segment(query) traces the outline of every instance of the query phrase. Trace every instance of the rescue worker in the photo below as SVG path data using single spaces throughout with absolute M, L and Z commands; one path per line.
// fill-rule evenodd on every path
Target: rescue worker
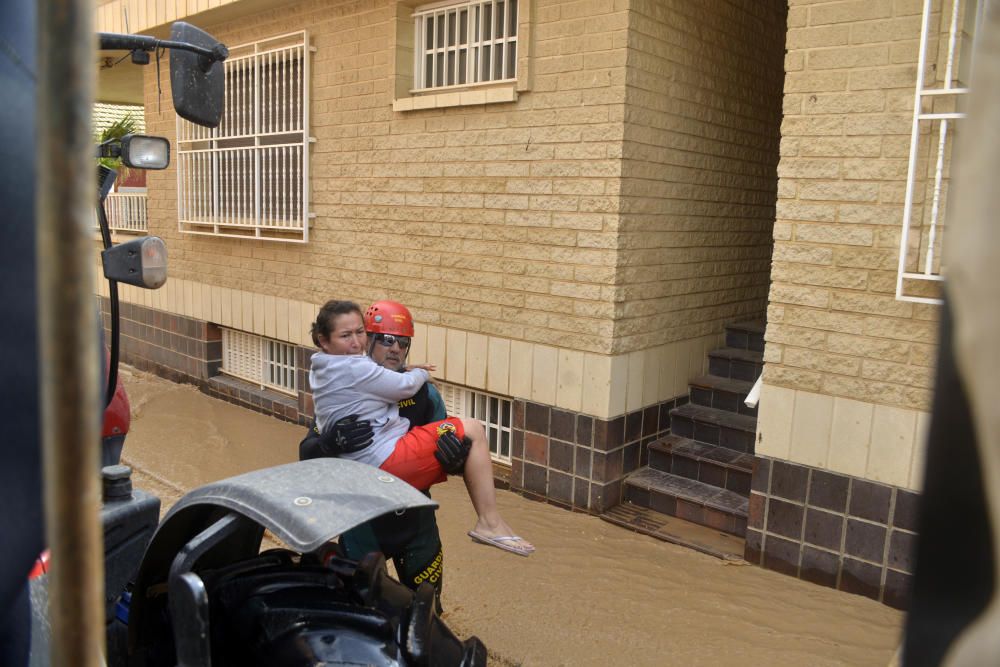
M 439 611 L 443 569 L 443 549 L 433 508 L 415 508 L 398 515 L 390 514 L 353 529 L 340 537 L 340 545 L 347 557 L 357 561 L 370 552 L 380 552 L 393 562 L 400 581 L 414 590 L 424 581 L 430 582 L 436 589 Z M 414 331 L 413 320 L 408 308 L 393 301 L 379 301 L 372 304 L 364 314 L 368 356 L 378 364 L 391 370 L 404 371 Z M 371 444 L 373 435 L 370 424 L 353 416 L 338 421 L 330 433 L 321 436 L 313 424 L 300 444 L 300 460 L 339 455 L 344 452 L 358 451 Z M 411 428 L 447 418 L 444 402 L 435 386 L 428 381 L 412 397 L 399 401 L 399 414 L 410 422 Z M 457 438 L 454 433 L 447 432 L 440 435 L 435 456 L 449 474 L 461 474 L 469 449 L 470 441 Z M 430 497 L 429 489 L 420 490 Z

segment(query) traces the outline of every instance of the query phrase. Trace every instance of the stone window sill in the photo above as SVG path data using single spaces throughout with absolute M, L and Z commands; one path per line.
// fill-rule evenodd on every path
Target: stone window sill
M 299 422 L 298 403 L 297 399 L 288 395 L 268 389 L 263 389 L 257 385 L 229 375 L 219 374 L 208 379 L 207 386 L 209 394 L 226 401 L 254 411 L 275 416 L 290 422 Z
M 448 92 L 441 92 L 397 99 L 393 101 L 393 111 L 400 112 L 428 109 L 478 105 L 498 103 L 509 103 L 517 100 L 518 94 L 514 84 L 509 86 L 481 89 L 459 90 Z

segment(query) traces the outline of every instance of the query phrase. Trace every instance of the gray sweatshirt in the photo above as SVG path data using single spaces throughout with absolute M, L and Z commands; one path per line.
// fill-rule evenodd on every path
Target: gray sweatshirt
M 393 452 L 396 442 L 409 430 L 409 421 L 399 416 L 398 401 L 412 396 L 429 378 L 429 373 L 422 369 L 411 369 L 403 373 L 382 368 L 365 355 L 334 355 L 318 352 L 312 355 L 309 378 L 314 400 L 314 412 L 318 428 L 321 432 L 341 418 L 356 414 L 362 419 L 370 420 L 374 433 L 372 445 L 358 452 L 346 453 L 342 457 L 379 467 Z

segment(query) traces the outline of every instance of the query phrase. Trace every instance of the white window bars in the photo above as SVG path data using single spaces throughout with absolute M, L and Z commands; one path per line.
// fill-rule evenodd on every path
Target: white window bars
M 512 80 L 516 79 L 518 0 L 462 0 L 422 6 L 413 15 L 415 23 L 414 44 L 414 91 L 422 91 Z
M 942 0 L 941 22 L 948 21 L 948 47 L 944 54 L 945 70 L 940 87 L 926 87 L 928 50 L 934 48 L 931 38 L 932 0 L 924 0 L 916 84 L 897 278 L 896 299 L 906 301 L 937 304 L 941 302 L 933 285 L 943 279 L 942 254 L 947 196 L 949 191 L 950 165 L 957 123 L 964 118 L 963 99 L 970 90 L 962 84 L 968 81 L 971 73 L 973 48 L 987 0 Z
M 445 383 L 438 383 L 448 414 L 458 417 L 479 419 L 485 427 L 492 459 L 509 465 L 511 461 L 512 423 L 512 403 L 510 399 Z
M 105 200 L 105 205 L 110 231 L 115 232 L 121 232 L 137 234 L 148 234 L 147 203 L 147 195 L 143 192 L 126 193 L 122 192 L 113 192 L 108 194 Z
M 295 355 L 295 349 L 293 345 L 265 338 L 252 334 L 231 329 L 222 328 L 222 341 L 223 353 L 221 370 L 225 373 L 256 384 L 262 388 L 269 388 L 295 396 L 297 389 Z
M 178 219 L 181 232 L 293 242 L 308 242 L 309 220 L 309 113 L 310 49 L 306 31 L 233 47 L 225 64 L 224 114 L 219 128 L 211 130 L 177 118 Z

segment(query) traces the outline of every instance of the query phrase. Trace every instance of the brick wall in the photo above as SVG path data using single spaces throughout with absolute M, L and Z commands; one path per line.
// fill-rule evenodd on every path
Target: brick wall
M 688 379 L 704 372 L 707 351 L 720 344 L 718 335 L 671 343 L 626 354 L 609 356 L 453 330 L 417 322 L 410 354 L 411 362 L 436 364 L 435 376 L 445 381 L 608 420 L 686 395 Z M 119 285 L 122 302 L 310 348 L 309 324 L 315 317 L 320 305 L 251 291 L 226 288 L 204 282 L 171 277 L 161 289 L 146 290 L 125 285 Z M 105 298 L 109 294 L 106 280 L 96 279 L 95 292 Z
M 930 424 L 930 413 L 923 411 L 765 384 L 761 393 L 757 431 L 756 454 L 897 487 L 918 490 L 923 486 L 926 435 Z
M 919 496 L 905 489 L 764 457 L 756 457 L 748 513 L 745 557 L 749 562 L 822 585 L 872 598 L 899 609 L 908 609 L 914 564 Z
M 616 350 L 632 351 L 660 341 L 691 338 L 720 331 L 725 323 L 762 317 L 765 311 L 776 191 L 785 17 L 785 2 L 752 0 L 724 3 L 661 1 L 631 1 L 621 222 L 619 245 L 621 310 L 615 324 Z
M 522 17 L 532 17 L 532 82 L 514 103 L 394 112 L 393 40 L 397 3 L 373 0 L 366 2 L 300 2 L 204 28 L 231 45 L 307 28 L 315 51 L 312 58 L 312 209 L 316 214 L 307 246 L 181 235 L 177 231 L 175 168 L 149 175 L 150 232 L 163 236 L 170 247 L 172 276 L 316 304 L 336 295 L 366 302 L 387 297 L 406 302 L 424 324 L 530 342 L 559 341 L 560 348 L 610 353 L 615 313 L 613 284 L 623 117 L 626 11 L 603 2 L 523 3 Z M 166 100 L 157 112 L 155 68 L 148 68 L 146 82 L 148 131 L 174 137 L 174 116 Z M 169 90 L 165 68 L 161 70 L 163 90 Z
M 169 244 L 172 279 L 185 285 L 160 304 L 228 326 L 299 343 L 317 305 L 334 296 L 365 302 L 388 297 L 406 302 L 420 323 L 428 361 L 439 362 L 440 378 L 607 419 L 684 395 L 688 379 L 702 372 L 706 351 L 721 333 L 721 324 L 762 311 L 771 208 L 758 202 L 773 197 L 783 5 L 774 2 L 764 11 L 753 5 L 689 16 L 679 29 L 655 5 L 521 0 L 519 76 L 512 102 L 417 109 L 421 97 L 401 98 L 400 54 L 412 3 L 370 2 L 300 2 L 213 24 L 211 12 L 194 18 L 230 46 L 306 28 L 315 51 L 311 63 L 311 207 L 315 214 L 307 245 L 189 236 L 178 233 L 174 168 L 150 174 L 150 230 Z M 169 91 L 165 71 L 158 82 L 151 67 L 145 80 L 149 132 L 174 136 L 174 116 L 166 104 L 156 104 L 158 83 Z M 764 30 L 773 33 L 771 61 L 746 66 L 750 38 Z M 700 37 L 692 25 L 705 21 L 716 31 Z M 769 78 L 774 95 L 766 96 L 758 75 Z M 726 36 L 731 48 L 709 42 Z
M 869 3 L 792 1 L 789 8 L 784 108 L 775 241 L 768 319 L 765 378 L 767 384 L 919 411 L 929 407 L 938 307 L 899 301 L 894 298 L 919 41 L 922 3 L 911 0 L 875 0 Z M 937 39 L 929 48 L 928 81 L 933 82 Z M 933 14 L 931 26 L 939 25 L 940 13 Z M 932 3 L 939 13 L 941 1 Z
M 176 177 L 172 169 L 150 176 L 150 229 L 168 238 L 174 276 L 317 304 L 335 294 L 364 302 L 388 296 L 409 304 L 421 322 L 446 328 L 603 354 L 624 353 L 720 332 L 722 323 L 763 313 L 773 205 L 784 6 L 777 2 L 703 10 L 679 3 L 667 13 L 658 3 L 556 2 L 522 1 L 523 65 L 528 72 L 515 102 L 395 112 L 397 3 L 373 1 L 345 3 L 302 2 L 205 27 L 231 46 L 307 27 L 316 50 L 312 58 L 312 208 L 317 214 L 305 247 L 229 239 L 223 241 L 180 235 L 174 230 Z M 173 114 L 148 105 L 150 131 L 173 136 Z M 772 36 L 769 56 L 761 57 L 754 41 L 763 32 Z M 146 79 L 146 99 L 157 99 L 153 69 Z
M 119 308 L 119 355 L 120 361 L 145 371 L 156 373 L 175 382 L 184 382 L 205 386 L 209 379 L 218 374 L 221 365 L 222 349 L 221 333 L 218 327 L 213 324 L 172 313 L 152 309 L 121 300 Z M 99 297 L 101 312 L 106 335 L 110 336 L 110 303 L 107 297 Z

